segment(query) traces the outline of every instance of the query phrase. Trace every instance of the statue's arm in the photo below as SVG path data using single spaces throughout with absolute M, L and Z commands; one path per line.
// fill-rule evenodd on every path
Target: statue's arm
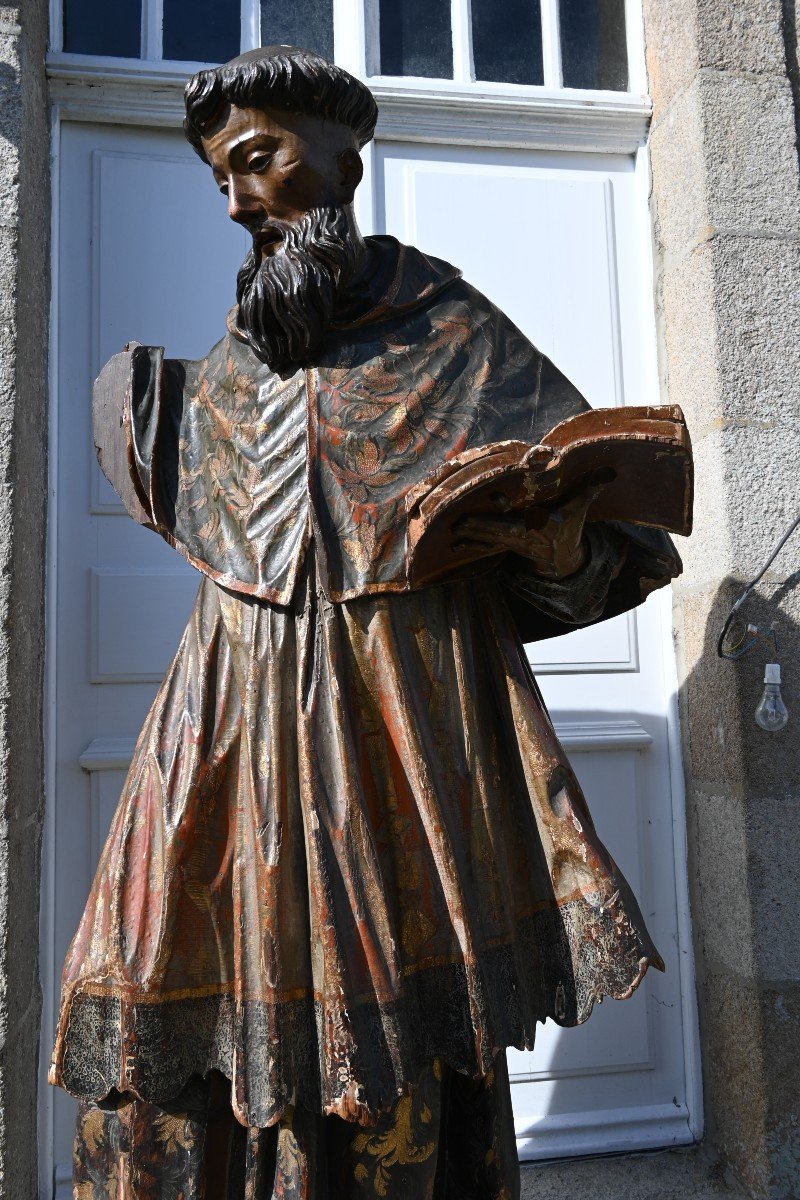
M 552 514 L 552 519 L 540 530 L 515 531 L 513 516 L 495 521 L 467 519 L 458 526 L 459 540 L 483 541 L 488 552 L 509 551 L 498 569 L 508 601 L 524 642 L 550 637 L 609 618 L 637 606 L 654 590 L 665 585 L 683 569 L 671 538 L 660 529 L 609 522 L 583 522 L 592 497 L 591 487 Z M 480 327 L 492 329 L 491 353 L 484 356 L 495 365 L 484 382 L 486 418 L 477 424 L 470 442 L 475 445 L 508 438 L 536 444 L 558 423 L 592 407 L 580 391 L 550 359 L 532 346 L 498 309 L 473 291 L 470 299 L 477 313 L 483 305 L 488 315 Z
M 131 517 L 139 523 L 154 528 L 164 525 L 165 510 L 170 509 L 169 482 L 173 477 L 182 404 L 184 364 L 164 358 L 163 348 L 131 344 L 107 362 L 93 386 L 93 421 L 95 446 L 100 466 Z

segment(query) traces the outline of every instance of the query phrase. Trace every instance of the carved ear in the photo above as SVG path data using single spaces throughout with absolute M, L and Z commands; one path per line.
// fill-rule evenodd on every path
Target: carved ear
M 347 148 L 340 153 L 337 158 L 337 168 L 338 172 L 337 187 L 338 198 L 342 204 L 351 204 L 355 191 L 363 176 L 363 163 L 359 154 L 355 148 Z

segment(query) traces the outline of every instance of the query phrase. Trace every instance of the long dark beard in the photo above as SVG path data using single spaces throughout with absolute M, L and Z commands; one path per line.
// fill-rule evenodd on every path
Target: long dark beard
M 257 356 L 278 373 L 307 364 L 320 345 L 334 315 L 338 290 L 352 273 L 358 256 L 360 244 L 347 210 L 333 206 L 311 210 L 297 223 L 282 225 L 283 241 L 275 252 L 262 260 L 259 252 L 250 250 L 237 275 L 238 327 Z

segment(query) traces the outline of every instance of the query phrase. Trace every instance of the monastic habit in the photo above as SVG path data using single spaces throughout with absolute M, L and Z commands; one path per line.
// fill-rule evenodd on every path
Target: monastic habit
M 649 965 L 662 966 L 629 887 L 600 841 L 528 666 L 523 643 L 603 619 L 634 606 L 681 569 L 667 536 L 656 530 L 582 521 L 586 505 L 558 510 L 542 533 L 503 526 L 473 530 L 491 558 L 468 573 L 416 591 L 409 586 L 406 494 L 456 453 L 506 438 L 536 443 L 555 423 L 587 406 L 571 383 L 453 267 L 388 237 L 362 238 L 351 215 L 361 147 L 375 129 L 376 105 L 364 85 L 310 52 L 278 46 L 199 74 L 187 86 L 187 133 L 254 237 L 225 336 L 199 363 L 164 359 L 162 350 L 133 345 L 107 367 L 96 389 L 95 426 L 100 461 L 131 516 L 163 537 L 201 573 L 197 600 L 176 655 L 142 730 L 88 903 L 64 967 L 62 1008 L 51 1078 L 81 1100 L 75 1148 L 76 1197 L 186 1198 L 513 1197 L 520 1189 L 503 1047 L 532 1048 L 537 1021 L 582 1022 L 602 996 L 629 997 Z

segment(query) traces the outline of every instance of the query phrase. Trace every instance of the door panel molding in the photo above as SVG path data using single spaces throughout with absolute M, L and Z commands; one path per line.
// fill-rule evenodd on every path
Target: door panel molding
M 120 567 L 95 567 L 90 570 L 89 640 L 90 654 L 90 684 L 160 683 L 175 653 L 200 583 L 199 575 L 191 567 L 152 569 Z
M 689 1112 L 685 1104 L 677 1103 L 647 1107 L 633 1107 L 547 1116 L 535 1122 L 514 1122 L 520 1160 L 531 1162 L 544 1161 L 548 1159 L 630 1152 L 690 1144 L 693 1140 Z
M 631 610 L 604 622 L 602 646 L 593 626 L 574 630 L 567 634 L 541 641 L 527 644 L 526 649 L 529 662 L 536 675 L 567 674 L 583 674 L 639 672 L 638 628 L 635 610 Z

